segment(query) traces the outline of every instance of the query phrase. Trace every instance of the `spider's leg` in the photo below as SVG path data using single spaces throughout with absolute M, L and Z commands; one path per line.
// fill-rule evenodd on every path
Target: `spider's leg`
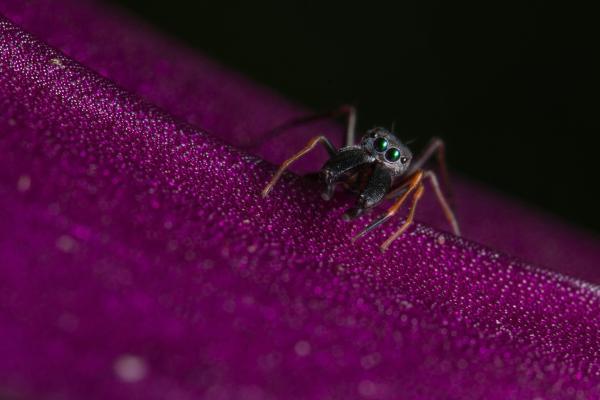
M 413 221 L 416 209 L 418 202 L 422 196 L 424 191 L 424 187 L 422 183 L 419 183 L 414 194 L 412 199 L 412 203 L 410 208 L 409 213 L 405 221 L 400 228 L 389 237 L 385 241 L 380 248 L 382 252 L 386 251 L 393 241 L 395 240 L 406 231 Z
M 350 105 L 343 105 L 332 111 L 313 115 L 305 116 L 293 119 L 282 124 L 274 128 L 262 135 L 258 138 L 242 144 L 241 148 L 253 148 L 268 140 L 270 140 L 277 137 L 289 129 L 325 119 L 343 116 L 347 116 L 347 124 L 345 144 L 347 146 L 354 144 L 356 124 L 356 109 Z
M 356 107 L 349 105 L 345 105 L 341 107 L 347 115 L 347 126 L 346 133 L 345 146 L 350 146 L 355 144 L 356 137 L 356 122 L 357 116 Z
M 398 197 L 404 194 L 408 189 L 410 181 L 407 183 L 408 182 L 403 182 L 398 186 L 386 194 L 385 199 L 393 199 Z
M 435 155 L 437 159 L 443 187 L 447 195 L 449 205 L 452 206 L 452 193 L 449 181 L 445 153 L 445 143 L 440 137 L 433 137 L 422 152 L 411 164 L 408 174 L 414 173 L 419 170 Z
M 448 203 L 441 189 L 437 178 L 434 172 L 430 171 L 425 171 L 424 176 L 426 178 L 428 178 L 435 193 L 438 201 L 444 213 L 446 218 L 452 227 L 453 231 L 455 235 L 460 236 L 461 234 L 459 225 L 455 215 Z
M 387 221 L 395 215 L 412 192 L 420 185 L 423 178 L 423 171 L 416 171 L 401 188 L 406 188 L 401 193 L 399 198 L 392 205 L 387 211 L 387 212 L 379 217 L 358 234 L 352 239 L 353 242 Z M 395 190 L 401 189 L 399 188 Z
M 326 137 L 322 136 L 318 136 L 313 138 L 308 142 L 306 146 L 297 153 L 285 161 L 279 168 L 268 184 L 265 187 L 262 192 L 262 197 L 266 197 L 272 189 L 279 179 L 285 170 L 293 163 L 315 148 L 317 144 L 322 143 L 326 148 L 329 154 L 332 155 L 336 153 L 336 149 Z

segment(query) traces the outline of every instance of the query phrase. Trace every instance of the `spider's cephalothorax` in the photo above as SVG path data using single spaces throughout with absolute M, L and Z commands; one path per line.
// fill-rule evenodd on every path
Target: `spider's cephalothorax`
M 375 161 L 380 163 L 389 170 L 392 176 L 398 176 L 404 173 L 407 169 L 412 158 L 412 154 L 408 148 L 391 132 L 384 128 L 379 127 L 369 130 L 362 138 L 359 147 L 364 151 L 372 155 Z
M 351 219 L 360 215 L 365 211 L 379 204 L 386 196 L 395 180 L 406 172 L 409 166 L 412 155 L 410 151 L 395 135 L 383 128 L 374 128 L 366 133 L 358 144 L 344 147 L 336 151 L 320 170 L 320 176 L 324 183 L 323 198 L 327 200 L 331 198 L 336 184 L 343 183 L 353 191 L 359 193 L 356 206 L 343 215 L 345 219 Z
M 382 244 L 381 249 L 386 250 L 392 242 L 406 230 L 412 222 L 417 203 L 424 191 L 423 180 L 428 177 L 447 218 L 458 236 L 460 231 L 455 217 L 439 186 L 436 176 L 433 172 L 421 169 L 431 156 L 437 153 L 442 172 L 445 179 L 444 146 L 440 139 L 433 139 L 420 157 L 413 161 L 411 151 L 391 132 L 384 128 L 375 128 L 367 131 L 358 144 L 354 142 L 355 112 L 352 107 L 345 106 L 330 115 L 347 114 L 349 118 L 346 142 L 346 146 L 337 150 L 325 136 L 318 136 L 310 140 L 304 148 L 283 163 L 275 175 L 263 191 L 263 196 L 267 196 L 283 172 L 295 161 L 313 149 L 317 144 L 322 143 L 326 148 L 330 157 L 318 173 L 324 185 L 322 196 L 326 201 L 331 198 L 337 184 L 342 184 L 358 194 L 356 205 L 345 212 L 344 219 L 348 220 L 358 217 L 366 211 L 375 207 L 387 199 L 396 199 L 388 211 L 360 232 L 354 239 L 360 237 L 388 220 L 395 215 L 408 197 L 412 195 L 412 204 L 407 218 L 403 225 Z M 286 125 L 287 127 L 314 120 L 319 116 L 300 119 Z

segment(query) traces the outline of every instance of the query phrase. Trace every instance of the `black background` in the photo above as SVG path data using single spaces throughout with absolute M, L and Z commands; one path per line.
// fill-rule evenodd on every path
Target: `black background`
M 597 209 L 598 163 L 598 96 L 597 84 L 598 64 L 593 62 L 600 48 L 595 28 L 597 14 L 572 2 L 483 2 L 460 5 L 453 1 L 325 2 L 293 0 L 258 2 L 248 1 L 112 0 L 186 43 L 313 109 L 323 111 L 350 102 L 359 108 L 359 128 L 394 124 L 402 139 L 417 139 L 413 146 L 417 149 L 432 135 L 441 135 L 447 142 L 450 167 L 457 171 L 549 210 L 585 227 L 600 231 L 600 213 Z

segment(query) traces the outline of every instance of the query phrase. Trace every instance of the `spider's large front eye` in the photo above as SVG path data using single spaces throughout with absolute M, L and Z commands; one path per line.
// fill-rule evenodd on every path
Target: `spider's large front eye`
M 395 162 L 399 160 L 400 158 L 400 151 L 396 148 L 390 148 L 385 154 L 386 161 L 387 160 L 391 162 Z
M 385 151 L 388 147 L 388 143 L 387 139 L 381 137 L 374 140 L 373 144 L 374 148 L 376 151 L 381 153 Z

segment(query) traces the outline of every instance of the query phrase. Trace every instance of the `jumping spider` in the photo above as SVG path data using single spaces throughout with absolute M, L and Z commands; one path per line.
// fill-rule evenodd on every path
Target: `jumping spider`
M 380 246 L 383 252 L 412 224 L 417 204 L 424 191 L 423 179 L 428 179 L 431 184 L 440 205 L 455 234 L 460 236 L 460 230 L 454 214 L 440 187 L 438 180 L 434 172 L 421 168 L 436 153 L 444 182 L 447 176 L 444 155 L 444 142 L 438 138 L 433 138 L 420 156 L 414 159 L 410 150 L 389 130 L 379 127 L 368 130 L 357 144 L 355 142 L 356 110 L 350 106 L 343 106 L 334 112 L 297 119 L 279 127 L 270 133 L 274 135 L 285 129 L 322 118 L 343 115 L 348 117 L 346 140 L 346 145 L 338 149 L 324 136 L 313 137 L 304 148 L 284 162 L 262 192 L 263 197 L 267 196 L 286 169 L 294 162 L 312 150 L 320 143 L 324 145 L 330 157 L 319 171 L 318 176 L 324 184 L 323 199 L 328 200 L 332 197 L 336 184 L 343 184 L 358 195 L 356 205 L 345 212 L 343 218 L 348 221 L 357 217 L 388 199 L 396 199 L 387 211 L 354 237 L 353 241 L 363 236 L 396 215 L 404 202 L 412 195 L 412 201 L 406 221 Z

